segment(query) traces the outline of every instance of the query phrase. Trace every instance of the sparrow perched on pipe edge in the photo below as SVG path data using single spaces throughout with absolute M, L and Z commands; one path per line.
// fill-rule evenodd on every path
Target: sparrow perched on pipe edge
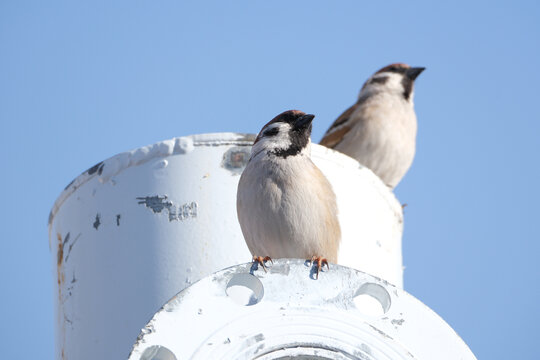
M 341 152 L 356 159 L 363 165 L 371 169 L 389 188 L 394 188 L 401 180 L 412 164 L 415 152 L 417 124 L 413 101 L 415 80 L 425 68 L 421 67 L 411 67 L 405 64 L 398 63 L 384 67 L 378 71 L 366 81 L 361 90 L 356 103 L 339 116 L 326 132 L 320 144 Z
M 239 180 L 237 195 L 237 212 L 241 229 L 249 249 L 254 256 L 254 261 L 264 264 L 265 258 L 256 255 L 263 255 L 273 258 L 300 258 L 316 260 L 317 266 L 317 279 L 319 271 L 324 264 L 328 265 L 326 258 L 331 262 L 337 262 L 338 249 L 341 237 L 341 232 L 338 220 L 336 198 L 330 183 L 311 159 L 311 144 L 310 135 L 314 116 L 297 110 L 290 110 L 279 114 L 262 128 L 253 145 L 248 163 Z

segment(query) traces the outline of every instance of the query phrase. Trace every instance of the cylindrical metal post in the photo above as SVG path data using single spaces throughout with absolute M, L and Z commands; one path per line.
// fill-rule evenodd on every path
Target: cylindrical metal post
M 175 294 L 199 279 L 226 267 L 248 261 L 251 257 L 243 239 L 236 216 L 236 190 L 239 177 L 249 157 L 254 136 L 229 133 L 190 136 L 172 139 L 117 155 L 91 168 L 69 184 L 54 205 L 49 221 L 49 235 L 53 257 L 56 291 L 56 359 L 111 359 L 126 358 L 139 331 L 160 307 Z M 373 173 L 344 155 L 314 144 L 313 149 L 314 161 L 328 177 L 337 195 L 343 236 L 339 262 L 383 278 L 400 287 L 402 282 L 401 242 L 402 220 L 401 207 L 393 195 Z

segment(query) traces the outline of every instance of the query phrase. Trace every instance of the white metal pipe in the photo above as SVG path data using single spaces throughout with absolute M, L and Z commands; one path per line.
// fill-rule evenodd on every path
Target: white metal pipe
M 283 360 L 287 359 L 348 360 L 475 360 L 473 353 L 449 325 L 425 305 L 404 291 L 380 279 L 356 270 L 338 265 L 321 275 L 316 282 L 310 275 L 310 270 L 301 259 L 280 259 L 266 272 L 254 271 L 250 263 L 228 268 L 207 277 L 174 297 L 148 322 L 135 343 L 129 360 L 229 360 Z
M 117 155 L 91 168 L 69 184 L 53 206 L 49 220 L 49 232 L 56 286 L 56 359 L 111 359 L 126 358 L 138 332 L 160 307 L 175 294 L 199 279 L 226 267 L 248 261 L 251 257 L 243 239 L 236 216 L 236 189 L 239 176 L 249 157 L 253 135 L 222 133 L 175 138 Z M 314 144 L 313 149 L 314 161 L 328 177 L 337 195 L 343 238 L 338 262 L 372 274 L 402 287 L 401 241 L 402 221 L 401 206 L 392 194 L 373 173 L 344 155 Z

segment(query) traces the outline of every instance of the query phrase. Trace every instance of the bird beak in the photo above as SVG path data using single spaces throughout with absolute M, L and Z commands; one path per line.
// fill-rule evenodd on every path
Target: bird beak
M 411 80 L 415 80 L 425 69 L 425 67 L 410 67 L 406 72 L 407 77 L 411 79 Z
M 315 116 L 315 115 L 310 114 L 306 114 L 296 119 L 296 121 L 294 123 L 294 128 L 301 129 L 306 128 L 310 125 L 313 120 Z

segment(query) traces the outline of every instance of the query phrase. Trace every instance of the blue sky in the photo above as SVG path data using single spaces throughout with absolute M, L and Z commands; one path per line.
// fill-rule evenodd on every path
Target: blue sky
M 313 137 L 317 142 L 330 123 L 355 100 L 363 81 L 376 69 L 395 61 L 428 68 L 417 80 L 415 101 L 419 124 L 417 155 L 413 166 L 395 193 L 406 204 L 404 241 L 405 289 L 441 315 L 462 337 L 479 359 L 537 359 L 540 284 L 539 184 L 540 124 L 539 95 L 540 71 L 540 4 L 534 1 L 378 2 L 342 1 L 249 1 L 128 2 L 16 1 L 0 2 L 0 146 L 4 155 L 0 185 L 4 189 L 0 249 L 3 286 L 0 308 L 5 359 L 53 359 L 53 278 L 46 223 L 50 207 L 65 185 L 88 167 L 119 152 L 182 135 L 222 131 L 255 132 L 276 114 L 291 107 L 316 114 Z

